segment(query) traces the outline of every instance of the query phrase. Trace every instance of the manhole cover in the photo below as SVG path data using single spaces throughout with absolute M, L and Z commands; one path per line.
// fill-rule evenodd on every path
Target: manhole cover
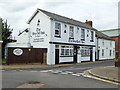
M 30 81 L 28 82 L 27 82 L 17 87 L 18 88 L 39 88 L 45 84 L 43 84 L 37 81 Z

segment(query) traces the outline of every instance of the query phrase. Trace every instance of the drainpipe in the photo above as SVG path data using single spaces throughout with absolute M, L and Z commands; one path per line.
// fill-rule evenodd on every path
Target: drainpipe
M 118 3 L 118 58 L 120 62 L 120 0 Z

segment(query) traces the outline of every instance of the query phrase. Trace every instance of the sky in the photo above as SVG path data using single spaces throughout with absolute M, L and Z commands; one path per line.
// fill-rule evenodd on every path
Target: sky
M 0 0 L 0 17 L 7 21 L 11 28 L 13 28 L 13 33 L 12 35 L 16 37 L 19 33 L 19 31 L 22 31 L 29 27 L 30 26 L 26 23 L 36 10 L 38 8 L 64 16 L 75 19 L 76 20 L 80 20 L 78 21 L 85 22 L 86 20 L 90 20 L 93 21 L 93 27 L 100 31 L 101 30 L 114 29 L 118 28 L 118 1 L 120 0 Z

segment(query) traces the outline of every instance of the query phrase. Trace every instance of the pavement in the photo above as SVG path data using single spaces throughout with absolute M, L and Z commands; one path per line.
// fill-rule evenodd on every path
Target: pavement
M 104 67 L 100 67 L 92 69 L 85 71 L 85 74 L 89 75 L 88 74 L 96 77 L 101 79 L 110 81 L 120 84 L 120 67 L 111 66 L 108 66 Z
M 63 64 L 53 65 L 49 65 L 38 63 L 22 64 L 18 64 L 4 65 L 0 65 L 0 69 L 4 70 L 8 70 L 21 69 L 34 69 L 38 68 L 36 69 L 41 68 L 48 68 L 53 67 L 51 68 L 58 67 L 62 67 L 75 65 L 79 65 L 93 63 L 97 63 L 106 62 L 110 62 L 114 60 L 104 60 L 106 61 L 102 61 L 90 62 L 85 62 L 79 63 L 67 64 Z

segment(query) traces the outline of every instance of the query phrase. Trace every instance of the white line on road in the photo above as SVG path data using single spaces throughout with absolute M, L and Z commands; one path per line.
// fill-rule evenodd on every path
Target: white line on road
M 32 72 L 39 72 L 37 71 L 29 71 Z

